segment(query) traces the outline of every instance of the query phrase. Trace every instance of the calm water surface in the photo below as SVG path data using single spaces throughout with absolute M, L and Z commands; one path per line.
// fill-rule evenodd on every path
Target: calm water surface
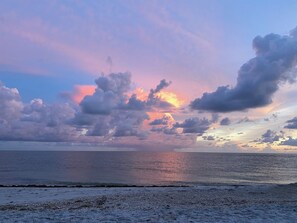
M 284 184 L 297 182 L 297 155 L 289 154 L 230 154 L 208 153 L 185 153 L 163 152 L 52 152 L 41 152 L 0 151 L 0 185 L 42 184 L 61 185 L 75 184 L 74 185 L 88 184 L 86 185 L 106 183 L 110 184 L 157 185 L 189 185 L 212 184 L 261 184 L 271 183 Z

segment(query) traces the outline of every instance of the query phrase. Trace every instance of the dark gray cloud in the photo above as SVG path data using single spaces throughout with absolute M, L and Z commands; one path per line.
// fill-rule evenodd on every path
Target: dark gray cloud
M 109 119 L 105 117 L 100 117 L 99 119 L 98 117 L 96 121 L 92 123 L 92 126 L 88 128 L 88 130 L 86 134 L 88 136 L 106 136 L 108 135 L 111 128 L 112 128 L 110 124 Z
M 180 123 L 178 122 L 175 124 L 174 125 L 175 128 L 181 128 L 183 129 L 183 133 L 197 133 L 198 135 L 202 135 L 205 131 L 209 129 L 209 128 L 212 123 L 212 122 L 205 118 L 199 119 L 201 118 L 188 118 L 190 119 L 186 119 L 184 122 Z
M 157 85 L 155 89 L 151 89 L 146 103 L 148 107 L 154 107 L 164 109 L 168 109 L 172 107 L 172 105 L 171 104 L 167 102 L 162 100 L 158 97 L 155 95 L 158 93 L 162 90 L 167 87 L 172 83 L 170 82 L 168 82 L 164 79 L 162 79 L 158 85 Z
M 158 85 L 157 85 L 155 89 L 151 89 L 150 91 L 150 95 L 151 95 L 155 94 L 159 92 L 163 89 L 167 87 L 171 84 L 171 81 L 168 82 L 164 79 L 162 79 Z
M 146 102 L 144 101 L 142 101 L 138 99 L 137 98 L 136 94 L 133 94 L 129 99 L 127 104 L 124 105 L 119 108 L 130 110 L 144 110 L 146 107 Z
M 238 121 L 237 120 L 237 124 L 250 122 L 254 122 L 250 119 L 251 118 L 245 117 L 243 118 Z
M 154 127 L 150 130 L 153 132 L 163 133 L 167 135 L 178 135 L 178 133 L 175 127 L 171 127 L 164 126 L 160 127 Z
M 140 137 L 138 138 L 142 139 L 146 137 L 146 133 L 145 131 L 141 129 L 141 124 L 142 126 L 144 120 L 148 120 L 150 118 L 149 117 L 145 112 L 141 111 L 127 111 L 123 112 L 118 112 L 117 114 L 113 115 L 111 120 L 110 122 L 113 127 L 113 133 L 112 133 L 114 137 L 135 136 Z
M 227 117 L 223 118 L 220 122 L 220 125 L 225 126 L 232 124 L 231 123 L 230 119 Z
M 217 112 L 222 112 L 241 111 L 246 109 L 259 107 L 267 105 L 271 103 L 273 94 L 278 90 L 280 83 L 287 82 L 294 82 L 296 77 L 296 72 L 289 72 L 296 65 L 297 49 L 297 42 L 296 31 L 292 31 L 290 36 L 282 36 L 274 34 L 270 34 L 263 37 L 257 36 L 253 41 L 253 46 L 256 52 L 256 56 L 243 65 L 238 72 L 237 83 L 235 87 L 223 86 L 218 87 L 216 91 L 211 93 L 204 93 L 202 97 L 198 98 L 191 102 L 190 107 L 196 110 L 203 110 Z
M 268 144 L 276 142 L 283 138 L 284 138 L 284 132 L 280 131 L 280 133 L 278 133 L 275 131 L 268 129 L 270 130 L 268 130 L 262 135 L 260 139 L 256 140 L 257 142 L 264 143 L 270 143 Z
M 139 131 L 139 128 L 133 128 L 133 126 L 128 124 L 122 124 L 117 126 L 113 135 L 115 137 L 123 137 L 134 136 L 139 138 L 140 139 L 145 139 L 147 135 L 146 134 L 145 132 L 141 131 Z
M 288 139 L 284 141 L 281 142 L 280 145 L 295 146 L 297 146 L 297 139 L 291 138 L 293 137 L 288 137 Z
M 153 121 L 148 124 L 150 125 L 168 125 L 172 120 L 171 116 L 166 115 L 165 114 L 162 118 L 153 120 Z
M 215 137 L 210 135 L 211 136 L 203 136 L 203 139 L 206 140 L 211 141 L 215 140 Z
M 284 127 L 286 128 L 291 129 L 297 129 L 297 117 L 295 117 L 292 119 L 287 121 L 288 124 Z
M 77 113 L 75 117 L 71 120 L 71 124 L 76 126 L 78 130 L 79 129 L 87 129 L 87 136 L 102 136 L 106 138 L 116 137 L 135 136 L 139 137 L 140 139 L 144 138 L 146 134 L 142 128 L 143 121 L 149 119 L 149 117 L 145 111 L 129 110 L 114 110 L 111 114 L 102 116 L 103 115 L 93 115 L 81 113 Z
M 68 124 L 71 125 L 79 127 L 85 127 L 93 125 L 97 121 L 98 117 L 94 115 L 81 113 L 82 112 L 76 112 L 74 117 L 68 120 Z
M 218 114 L 215 113 L 211 115 L 211 122 L 215 123 L 218 122 L 218 121 L 220 117 Z

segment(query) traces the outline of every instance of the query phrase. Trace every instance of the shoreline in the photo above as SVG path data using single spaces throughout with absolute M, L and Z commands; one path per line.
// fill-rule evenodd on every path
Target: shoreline
M 284 185 L 240 186 L 233 185 L 225 186 L 171 187 L 109 187 L 85 188 L 19 187 L 4 187 L 0 188 L 0 222 L 57 222 L 61 221 L 76 222 L 192 222 L 249 222 L 253 221 L 264 222 L 294 222 L 297 218 L 297 184 Z
M 0 188 L 131 188 L 168 188 L 191 187 L 223 187 L 227 186 L 236 187 L 242 187 L 265 186 L 297 186 L 297 182 L 287 183 L 261 183 L 251 182 L 243 184 L 243 183 L 239 184 L 235 183 L 191 183 L 183 182 L 185 183 L 157 184 L 136 184 L 114 183 L 70 183 L 72 182 L 66 183 L 52 183 L 30 184 L 32 183 L 24 184 L 0 184 Z

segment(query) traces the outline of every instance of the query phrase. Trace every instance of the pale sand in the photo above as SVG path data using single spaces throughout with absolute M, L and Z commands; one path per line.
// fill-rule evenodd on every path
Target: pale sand
M 195 222 L 297 222 L 297 185 L 290 185 L 282 186 L 273 185 L 269 186 L 215 186 L 155 188 L 0 188 L 0 223 L 23 222 L 86 222 L 90 223 L 95 222 Z

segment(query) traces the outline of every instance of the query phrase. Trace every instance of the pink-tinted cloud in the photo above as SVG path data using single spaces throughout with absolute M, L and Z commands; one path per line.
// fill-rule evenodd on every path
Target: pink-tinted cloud
M 74 87 L 74 91 L 71 96 L 72 100 L 78 104 L 80 103 L 85 96 L 89 95 L 93 95 L 95 91 L 96 87 L 95 85 L 77 85 Z
M 71 33 L 66 33 L 63 29 L 54 26 L 47 21 L 40 19 L 42 18 L 34 17 L 29 19 L 25 19 L 18 15 L 13 13 L 7 13 L 4 17 L 5 19 L 1 22 L 0 31 L 3 35 L 7 36 L 14 40 L 14 44 L 9 49 L 14 52 L 14 57 L 24 56 L 25 51 L 30 50 L 30 58 L 45 58 L 51 62 L 54 61 L 65 65 L 74 67 L 77 69 L 82 70 L 94 75 L 107 69 L 107 65 L 105 60 L 107 56 L 103 53 L 98 52 L 97 43 L 94 49 L 94 41 L 87 41 L 88 37 L 78 34 L 74 38 Z M 69 16 L 69 20 L 73 20 L 73 23 L 77 23 L 77 27 L 85 26 L 78 17 L 71 17 L 71 15 L 66 15 Z M 18 67 L 22 66 L 21 62 L 13 63 L 14 58 L 10 57 L 10 59 L 6 59 L 7 63 Z M 36 55 L 36 49 L 41 50 L 47 49 L 47 52 L 43 55 Z M 96 35 L 104 36 L 106 34 L 99 29 L 96 30 Z M 24 42 L 26 46 L 26 49 L 22 46 L 18 49 L 14 46 Z M 106 47 L 101 46 L 101 52 L 106 52 Z M 40 69 L 37 64 L 34 65 L 38 67 L 31 67 L 32 70 Z M 1 55 L 0 60 L 5 61 L 5 55 Z M 113 51 L 109 49 L 111 53 Z

